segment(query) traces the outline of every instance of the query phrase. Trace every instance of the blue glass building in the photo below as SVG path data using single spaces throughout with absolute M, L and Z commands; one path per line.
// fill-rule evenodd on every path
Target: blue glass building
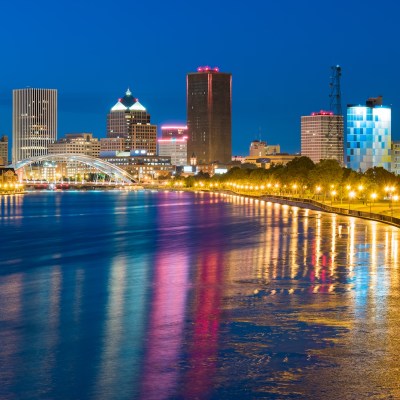
M 391 107 L 382 105 L 382 97 L 368 99 L 366 106 L 358 105 L 347 105 L 347 138 L 346 159 L 347 167 L 357 171 L 365 172 L 367 169 L 375 167 L 382 167 L 390 171 L 391 165 Z

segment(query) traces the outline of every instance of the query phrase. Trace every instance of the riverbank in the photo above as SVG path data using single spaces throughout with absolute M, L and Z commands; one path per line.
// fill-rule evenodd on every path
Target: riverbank
M 268 194 L 249 192 L 237 192 L 230 190 L 201 190 L 205 192 L 214 192 L 230 194 L 259 199 L 285 205 L 294 206 L 343 215 L 356 217 L 380 222 L 392 225 L 396 227 L 400 228 L 400 205 L 396 203 L 386 201 L 364 202 L 354 200 L 348 203 L 338 201 L 336 202 L 331 201 L 327 202 L 306 198 L 287 196 L 272 195 Z M 198 191 L 198 189 L 190 188 L 178 188 L 153 187 L 152 190 L 193 191 Z

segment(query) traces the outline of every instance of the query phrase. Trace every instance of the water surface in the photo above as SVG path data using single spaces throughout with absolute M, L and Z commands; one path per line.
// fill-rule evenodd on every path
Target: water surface
M 323 213 L 232 196 L 205 194 L 142 191 L 138 192 L 42 192 L 1 198 L 0 293 L 0 399 L 365 399 L 400 399 L 400 308 L 398 229 L 375 222 Z

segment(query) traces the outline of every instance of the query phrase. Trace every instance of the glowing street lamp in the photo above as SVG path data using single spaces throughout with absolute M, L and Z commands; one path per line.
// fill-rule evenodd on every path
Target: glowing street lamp
M 321 186 L 317 185 L 319 186 L 316 186 L 317 200 L 320 199 L 318 197 L 322 189 Z
M 333 200 L 337 193 L 336 190 L 332 190 L 331 193 L 331 207 L 333 204 Z
M 377 197 L 377 194 L 376 193 L 372 193 L 370 197 L 371 197 L 372 201 L 370 203 L 370 215 L 372 211 L 372 202 L 374 202 Z
M 354 191 L 350 191 L 349 194 L 349 210 L 350 212 L 350 207 L 351 199 L 355 198 L 356 194 Z

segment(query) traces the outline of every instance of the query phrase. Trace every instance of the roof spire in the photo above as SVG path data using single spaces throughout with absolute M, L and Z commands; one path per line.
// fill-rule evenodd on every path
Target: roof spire
M 132 93 L 129 88 L 129 86 L 126 92 L 126 95 L 129 96 L 133 95 L 132 94 Z

